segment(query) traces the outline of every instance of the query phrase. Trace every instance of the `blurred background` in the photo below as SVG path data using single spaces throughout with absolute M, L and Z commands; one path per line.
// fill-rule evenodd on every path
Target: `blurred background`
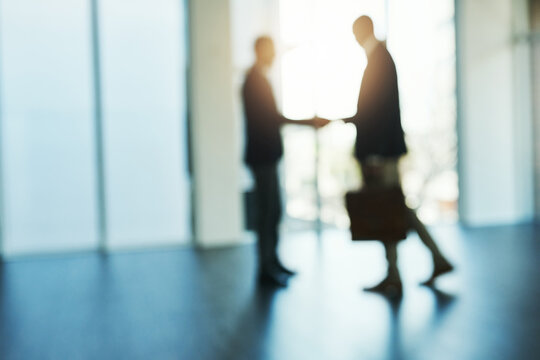
M 0 5 L 1 120 L 2 132 L 2 247 L 5 254 L 80 250 L 105 246 L 112 247 L 187 242 L 191 236 L 190 219 L 190 181 L 188 173 L 186 69 L 187 59 L 186 6 L 176 1 L 146 2 L 105 1 L 98 5 L 87 0 L 2 1 Z
M 370 313 L 391 317 L 396 313 L 369 299 L 357 307 L 357 276 L 368 282 L 377 277 L 385 259 L 377 244 L 350 245 L 343 195 L 361 185 L 358 166 L 352 155 L 356 129 L 338 120 L 353 115 L 366 59 L 351 33 L 352 22 L 363 13 L 374 19 L 376 37 L 385 42 L 397 65 L 403 126 L 409 151 L 400 164 L 407 202 L 430 228 L 465 275 L 447 286 L 451 291 L 478 294 L 464 299 L 435 349 L 417 357 L 413 350 L 394 353 L 396 326 L 373 332 L 392 337 L 386 356 L 363 349 L 360 358 L 438 358 L 449 349 L 448 358 L 528 358 L 537 340 L 514 347 L 508 344 L 539 332 L 536 322 L 510 340 L 499 341 L 509 329 L 520 328 L 540 310 L 534 301 L 524 304 L 517 301 L 538 293 L 538 242 L 537 223 L 540 211 L 540 0 L 0 0 L 0 257 L 0 358 L 104 358 L 99 348 L 133 358 L 179 358 L 264 358 L 303 358 L 309 345 L 299 350 L 280 337 L 267 337 L 266 329 L 281 329 L 274 334 L 303 331 L 287 321 L 301 307 L 325 316 L 313 328 L 326 330 L 315 343 L 327 346 L 328 358 L 359 358 L 354 351 L 340 357 L 335 353 L 359 344 L 352 336 L 344 348 L 329 339 L 338 334 L 371 333 Z M 275 298 L 261 300 L 246 287 L 254 272 L 253 233 L 249 231 L 251 175 L 242 162 L 244 135 L 240 89 L 245 74 L 254 61 L 253 42 L 262 33 L 274 37 L 278 54 L 270 76 L 282 114 L 296 120 L 317 115 L 336 120 L 318 132 L 290 124 L 282 129 L 286 152 L 280 167 L 285 216 L 282 225 L 284 258 L 307 275 L 279 301 L 273 318 L 269 310 Z M 411 291 L 409 315 L 433 303 L 433 329 L 440 316 L 438 299 Z M 405 247 L 408 280 L 429 267 L 425 252 L 416 257 Z M 239 349 L 240 338 L 249 333 L 246 341 L 261 352 L 215 356 L 229 342 Z M 499 329 L 478 353 L 473 340 L 462 348 L 457 345 L 466 334 L 472 339 L 487 328 Z M 363 320 L 351 328 L 341 305 Z M 282 340 L 274 354 L 259 339 Z M 517 315 L 498 316 L 507 308 L 523 310 Z M 416 330 L 422 316 L 404 321 Z M 52 334 L 72 339 L 48 344 Z M 213 339 L 203 355 L 201 339 Z M 243 331 L 220 340 L 236 326 Z M 125 257 L 127 252 L 149 257 Z M 261 325 L 256 332 L 245 324 Z M 68 342 L 81 347 L 71 352 Z M 519 294 L 507 301 L 504 294 Z M 471 325 L 471 313 L 479 323 Z M 304 312 L 304 323 L 312 317 Z
M 537 64 L 534 1 L 505 3 L 491 11 L 479 11 L 479 5 L 444 0 L 378 1 L 231 0 L 227 5 L 199 10 L 197 5 L 172 0 L 124 2 L 120 1 L 5 0 L 1 4 L 1 23 L 2 229 L 2 251 L 6 255 L 101 248 L 227 243 L 240 241 L 245 225 L 243 194 L 252 188 L 252 179 L 240 161 L 243 148 L 243 121 L 238 90 L 253 59 L 253 41 L 259 34 L 271 34 L 278 45 L 278 57 L 271 75 L 279 105 L 286 116 L 300 119 L 317 115 L 337 120 L 353 115 L 366 58 L 351 33 L 351 23 L 361 13 L 374 18 L 378 38 L 385 41 L 397 64 L 403 123 L 410 152 L 402 162 L 403 183 L 408 202 L 428 224 L 470 223 L 479 225 L 528 221 L 536 218 L 535 190 L 538 186 L 535 143 L 536 113 L 534 70 Z M 348 227 L 348 218 L 343 205 L 343 194 L 361 184 L 358 168 L 351 154 L 355 136 L 354 127 L 338 121 L 319 132 L 290 125 L 283 130 L 286 154 L 281 167 L 287 231 Z M 505 15 L 504 24 L 491 31 L 492 20 Z M 464 16 L 456 16 L 460 6 Z

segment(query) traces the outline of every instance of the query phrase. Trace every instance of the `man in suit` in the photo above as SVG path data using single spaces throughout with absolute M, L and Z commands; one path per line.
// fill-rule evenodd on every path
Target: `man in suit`
M 368 63 L 363 76 L 357 106 L 357 114 L 343 121 L 353 123 L 357 130 L 357 137 L 355 147 L 355 155 L 360 163 L 364 184 L 368 186 L 401 186 L 398 169 L 398 162 L 400 157 L 407 152 L 404 136 L 401 124 L 397 75 L 395 65 L 391 56 L 384 44 L 375 38 L 372 20 L 366 16 L 362 16 L 353 23 L 353 32 L 357 41 L 365 51 Z M 430 251 L 432 255 L 434 265 L 432 274 L 425 284 L 432 284 L 437 277 L 452 270 L 452 266 L 440 251 L 427 230 L 417 217 L 414 211 L 409 209 L 407 213 L 409 226 L 417 232 L 420 238 Z M 384 242 L 388 266 L 388 270 L 386 278 L 376 285 L 364 290 L 384 293 L 390 295 L 402 296 L 402 285 L 397 264 L 397 242 Z
M 283 154 L 283 146 L 280 131 L 281 126 L 285 124 L 293 124 L 320 127 L 327 124 L 328 120 L 317 118 L 302 120 L 292 120 L 285 117 L 278 111 L 273 93 L 272 87 L 266 75 L 275 58 L 275 47 L 272 39 L 266 35 L 256 39 L 255 48 L 256 61 L 247 74 L 242 89 L 246 135 L 245 161 L 254 176 L 257 208 L 257 223 L 256 227 L 258 251 L 259 283 L 277 286 L 286 286 L 288 279 L 294 272 L 286 268 L 279 259 L 277 252 L 279 237 L 278 228 L 280 221 L 282 209 L 277 165 Z

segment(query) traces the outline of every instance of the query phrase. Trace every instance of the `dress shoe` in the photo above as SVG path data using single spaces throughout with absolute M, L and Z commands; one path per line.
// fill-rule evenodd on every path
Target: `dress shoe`
M 382 282 L 372 287 L 365 288 L 364 291 L 378 293 L 385 296 L 389 298 L 401 298 L 403 294 L 403 289 L 402 284 L 400 279 L 395 280 L 389 278 L 385 278 Z
M 437 277 L 450 272 L 454 270 L 454 266 L 449 263 L 449 262 L 445 260 L 436 264 L 435 263 L 433 272 L 430 278 L 425 281 L 421 283 L 421 285 L 428 286 L 432 286 L 434 283 Z
M 261 272 L 258 276 L 258 282 L 260 285 L 267 286 L 282 287 L 286 287 L 288 284 L 288 276 L 283 273 L 269 272 Z

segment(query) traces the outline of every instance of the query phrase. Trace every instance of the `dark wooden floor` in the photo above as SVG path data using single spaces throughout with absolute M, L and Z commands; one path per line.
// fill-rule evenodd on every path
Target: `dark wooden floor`
M 376 243 L 351 243 L 344 232 L 326 231 L 320 243 L 311 233 L 288 235 L 284 240 L 281 250 L 286 263 L 301 271 L 287 289 L 274 291 L 257 288 L 254 282 L 254 248 L 250 246 L 208 251 L 183 250 L 120 254 L 103 257 L 93 254 L 51 258 L 14 260 L 3 264 L 0 280 L 0 359 L 292 359 L 472 359 L 540 359 L 540 227 L 518 226 L 470 230 L 453 227 L 440 227 L 433 229 L 441 246 L 458 267 L 458 272 L 440 280 L 437 291 L 416 285 L 432 270 L 428 254 L 414 235 L 400 246 L 400 265 L 406 285 L 403 302 L 392 305 L 379 295 L 363 293 L 359 288 L 375 283 L 384 274 L 384 260 L 381 246 Z

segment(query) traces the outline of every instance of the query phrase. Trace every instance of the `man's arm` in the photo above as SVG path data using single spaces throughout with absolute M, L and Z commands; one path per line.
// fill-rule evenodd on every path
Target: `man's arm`
M 244 102 L 247 106 L 249 108 L 258 114 L 257 118 L 266 120 L 261 121 L 262 126 L 269 124 L 272 122 L 276 122 L 280 125 L 291 124 L 298 125 L 311 126 L 317 128 L 327 125 L 330 121 L 326 119 L 315 117 L 310 119 L 298 120 L 293 120 L 285 117 L 278 111 L 271 86 L 267 79 L 257 74 L 254 74 L 245 85 L 243 90 Z
M 356 113 L 354 116 L 346 118 L 343 118 L 342 121 L 346 123 L 354 123 L 356 118 L 357 118 L 357 117 Z
M 353 123 L 359 128 L 363 128 L 367 131 L 373 124 L 373 118 L 384 108 L 388 91 L 388 74 L 383 65 L 372 66 L 372 67 L 364 72 L 359 95 L 356 115 L 342 119 L 346 123 Z
M 282 118 L 282 124 L 302 125 L 307 126 L 311 126 L 316 128 L 320 128 L 325 126 L 331 122 L 331 120 L 319 117 L 315 117 L 310 119 L 298 120 L 294 120 L 283 117 Z

